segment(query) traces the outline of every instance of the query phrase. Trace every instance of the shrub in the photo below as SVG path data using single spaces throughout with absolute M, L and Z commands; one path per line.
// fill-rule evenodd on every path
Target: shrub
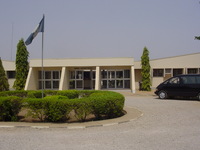
M 44 92 L 46 96 L 58 95 L 57 94 L 58 91 L 52 90 L 45 90 Z
M 27 97 L 30 98 L 42 98 L 42 91 L 28 91 Z M 45 93 L 43 93 L 44 98 L 45 97 Z
M 110 92 L 105 91 L 101 92 L 93 93 L 90 97 L 92 103 L 93 109 L 93 113 L 96 117 L 97 119 L 101 119 L 103 117 L 111 118 L 120 117 L 118 116 L 122 115 L 122 111 L 124 106 L 124 96 L 120 94 L 115 92 Z
M 44 97 L 44 100 L 48 99 L 49 101 L 49 99 L 53 100 L 57 99 L 55 100 L 64 99 L 70 99 L 66 96 L 58 95 L 54 95 L 52 96 L 48 96 Z
M 79 93 L 79 98 L 85 97 L 89 97 L 92 93 L 96 93 L 98 91 L 92 90 L 82 90 L 78 91 Z
M 71 104 L 70 106 L 69 100 L 68 102 L 66 97 L 65 99 L 63 98 L 58 99 L 52 98 L 54 99 L 50 98 L 46 97 L 48 98 L 45 98 L 45 105 L 44 110 L 47 122 L 48 121 L 53 122 L 57 122 L 64 121 L 68 119 L 70 118 L 68 116 L 72 109 Z
M 6 97 L 0 97 L 0 120 L 3 121 L 17 121 L 18 119 L 18 117 L 17 116 L 21 109 L 22 105 L 22 98 L 14 96 L 10 96 Z
M 0 96 L 12 96 L 23 97 L 21 98 L 27 97 L 27 95 L 28 91 L 20 90 L 16 91 L 6 91 L 0 92 Z
M 92 107 L 90 99 L 86 98 L 82 98 L 80 99 L 74 99 L 73 102 L 73 108 L 75 113 L 75 117 L 80 121 L 85 121 L 88 115 L 92 113 Z
M 38 118 L 40 121 L 44 121 L 45 116 L 44 112 L 44 108 L 45 104 L 44 106 L 44 101 L 43 99 L 33 98 L 27 98 L 29 99 L 25 99 L 25 108 L 29 109 L 28 110 L 27 114 L 26 115 L 26 116 L 30 116 L 34 118 Z
M 63 91 L 58 91 L 57 94 L 58 95 L 66 96 L 70 99 L 74 99 L 79 97 L 79 92 L 76 90 L 67 90 Z
M 45 91 L 45 95 L 50 95 L 52 96 L 47 96 L 41 99 L 42 95 L 42 91 L 16 91 L 0 92 L 0 96 L 7 96 L 9 97 L 0 97 L 0 120 L 11 120 L 13 121 L 17 119 L 17 115 L 22 107 L 27 108 L 27 112 L 26 116 L 30 116 L 33 118 L 37 118 L 41 121 L 45 121 L 56 122 L 66 121 L 69 117 L 70 112 L 74 111 L 74 116 L 80 121 L 85 121 L 89 115 L 95 115 L 96 119 L 109 118 L 113 118 L 121 116 L 123 111 L 124 103 L 124 96 L 118 93 L 109 91 L 93 91 L 95 90 L 87 91 L 79 91 L 75 90 L 63 91 L 52 91 L 48 90 L 50 91 Z M 21 98 L 15 96 L 8 96 L 10 95 L 20 95 Z M 27 97 L 22 104 L 22 99 L 26 96 Z
M 33 118 L 37 118 L 41 120 L 42 121 L 47 121 L 54 122 L 63 121 L 69 118 L 68 116 L 69 114 L 72 109 L 67 97 L 65 96 L 48 96 L 43 99 L 39 99 L 33 98 L 26 99 L 26 106 L 28 109 L 27 117 L 28 116 L 32 116 Z

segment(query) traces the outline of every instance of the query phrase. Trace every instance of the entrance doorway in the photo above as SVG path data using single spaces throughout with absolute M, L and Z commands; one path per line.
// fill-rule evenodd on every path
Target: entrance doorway
M 82 88 L 87 89 L 92 89 L 92 83 L 91 80 L 92 82 L 91 77 L 91 71 L 84 71 L 84 87 Z

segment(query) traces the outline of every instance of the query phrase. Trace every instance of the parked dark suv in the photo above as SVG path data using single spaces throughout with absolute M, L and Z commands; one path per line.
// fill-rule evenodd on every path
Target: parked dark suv
M 159 96 L 160 99 L 164 99 L 172 97 L 197 97 L 200 101 L 200 74 L 189 74 L 185 75 L 181 75 L 175 76 L 165 81 L 159 85 L 157 87 L 155 94 Z

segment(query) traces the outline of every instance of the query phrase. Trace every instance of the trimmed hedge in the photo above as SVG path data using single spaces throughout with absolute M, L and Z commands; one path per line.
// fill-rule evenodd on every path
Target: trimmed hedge
M 4 91 L 0 92 L 0 97 L 5 96 L 14 96 L 23 97 L 21 98 L 27 97 L 28 91 L 18 90 L 14 91 Z
M 67 102 L 66 100 L 69 99 L 65 96 L 61 96 L 57 95 L 59 96 L 48 96 L 43 99 L 31 98 L 29 98 L 25 100 L 26 104 L 25 106 L 28 110 L 27 116 L 31 116 L 31 117 L 40 119 L 40 121 L 45 121 L 56 122 L 63 121 L 67 119 L 67 115 L 71 110 L 70 106 Z
M 20 111 L 22 107 L 22 98 L 14 96 L 9 96 L 7 97 L 0 97 L 0 121 L 17 121 L 18 119 L 18 117 L 17 116 Z
M 56 95 L 59 95 L 66 96 L 70 99 L 74 99 L 79 97 L 79 92 L 76 90 L 66 90 L 62 91 L 58 91 Z
M 42 91 L 28 91 L 27 96 L 29 98 L 42 98 Z M 46 95 L 44 92 L 43 94 L 44 98 Z
M 119 116 L 123 114 L 122 113 L 124 105 L 124 100 L 125 100 L 124 96 L 118 93 L 105 91 L 106 92 L 103 92 L 93 93 L 90 97 L 92 104 L 93 110 L 93 114 L 97 117 L 95 118 L 101 119 L 103 117 L 110 118 L 114 118 Z
M 76 119 L 80 121 L 85 121 L 89 115 L 95 116 L 95 119 L 109 118 L 113 118 L 121 116 L 123 111 L 124 103 L 124 96 L 118 93 L 109 91 L 96 91 L 92 90 L 84 91 L 71 90 L 61 91 L 57 91 L 53 92 L 48 90 L 44 92 L 45 97 L 42 100 L 41 95 L 41 91 L 26 91 L 25 94 L 19 94 L 17 91 L 16 93 L 23 96 L 26 95 L 26 97 L 23 102 L 23 107 L 28 110 L 26 116 L 30 116 L 33 118 L 37 118 L 41 121 L 56 122 L 66 122 L 69 118 L 70 114 L 73 114 Z M 13 96 L 15 92 L 11 92 Z M 19 111 L 21 108 L 19 105 Z M 52 95 L 50 96 L 46 96 L 47 95 Z M 5 93 L 8 94 L 10 93 Z

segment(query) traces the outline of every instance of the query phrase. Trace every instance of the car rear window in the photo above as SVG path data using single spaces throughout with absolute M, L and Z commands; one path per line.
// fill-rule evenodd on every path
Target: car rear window
M 200 83 L 200 76 L 197 76 L 196 79 L 196 81 L 199 85 Z
M 181 77 L 183 84 L 195 84 L 200 83 L 200 77 L 198 76 L 183 76 L 185 77 Z

